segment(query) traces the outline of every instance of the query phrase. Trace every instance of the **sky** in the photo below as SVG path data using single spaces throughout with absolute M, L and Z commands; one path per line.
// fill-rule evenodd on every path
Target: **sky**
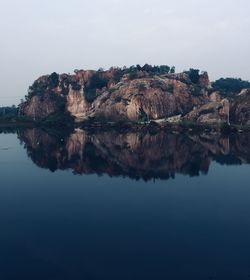
M 27 92 L 29 85 L 41 75 L 49 74 L 55 71 L 59 73 L 73 73 L 74 69 L 97 69 L 101 67 L 106 69 L 112 66 L 126 66 L 149 63 L 155 65 L 166 64 L 171 66 L 175 64 L 177 71 L 186 70 L 190 68 L 197 68 L 203 71 L 208 71 L 211 80 L 223 77 L 239 77 L 250 81 L 250 61 L 249 57 L 250 47 L 250 0 L 244 0 L 153 0 L 70 0 L 0 0 L 0 88 L 0 106 L 5 105 L 18 104 L 20 100 Z

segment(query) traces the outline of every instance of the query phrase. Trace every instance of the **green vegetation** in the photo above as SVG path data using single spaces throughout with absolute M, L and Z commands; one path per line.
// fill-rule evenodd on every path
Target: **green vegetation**
M 145 84 L 144 83 L 140 83 L 138 86 L 138 90 L 140 91 L 144 91 L 146 88 Z
M 171 66 L 170 73 L 173 74 L 175 73 L 175 66 L 173 66 L 172 68 Z
M 29 94 L 25 95 L 25 100 L 27 101 L 32 100 L 30 99 L 34 96 L 42 96 L 46 90 L 47 88 L 47 84 L 42 82 L 43 81 L 38 80 L 34 82 L 32 86 L 29 87 L 28 93 Z
M 220 91 L 222 95 L 227 96 L 231 96 L 238 93 L 242 90 L 246 88 L 250 88 L 250 83 L 249 81 L 245 81 L 239 78 L 222 78 L 212 83 L 213 88 L 218 91 Z
M 84 91 L 84 96 L 87 102 L 91 103 L 95 100 L 98 95 L 97 94 L 96 89 L 89 89 L 86 91 Z
M 140 108 L 139 113 L 138 121 L 140 122 L 144 122 L 148 121 L 148 117 L 147 113 L 142 109 L 144 108 Z
M 90 77 L 89 81 L 85 84 L 85 88 L 88 89 L 102 89 L 103 87 L 107 87 L 108 80 L 107 78 L 103 76 L 103 72 L 98 71 L 93 75 Z
M 57 73 L 53 72 L 48 78 L 48 83 L 50 88 L 54 88 L 58 86 L 59 84 L 59 75 Z
M 0 128 L 4 128 L 23 127 L 29 126 L 31 125 L 33 121 L 28 117 L 19 115 L 19 108 L 14 105 L 10 106 L 12 107 L 0 107 Z
M 138 65 L 140 64 L 135 65 L 137 66 L 133 65 L 130 67 L 128 67 L 124 66 L 123 68 L 115 67 L 110 68 L 109 70 L 114 70 L 115 72 L 115 81 L 118 82 L 119 82 L 122 76 L 126 74 L 130 75 L 129 76 L 129 79 L 135 79 L 137 78 L 139 73 L 137 72 L 145 72 L 152 76 L 155 75 L 159 75 L 171 73 L 175 73 L 175 67 L 173 66 L 171 67 L 167 65 L 151 66 L 153 65 L 146 64 L 143 66 Z
M 73 119 L 73 117 L 68 113 L 64 113 L 62 114 L 61 112 L 57 112 L 55 113 L 50 115 L 45 119 L 37 121 L 37 125 L 47 127 L 72 127 Z
M 197 69 L 190 68 L 189 71 L 186 71 L 184 72 L 188 74 L 190 79 L 192 83 L 197 84 L 199 82 L 200 76 L 200 71 L 201 70 Z
M 18 108 L 14 105 L 10 106 L 12 107 L 0 107 L 0 116 L 1 120 L 5 119 L 7 120 L 15 118 L 18 116 Z
M 104 75 L 102 71 L 103 70 L 100 70 L 90 77 L 90 78 L 84 85 L 84 95 L 87 102 L 93 102 L 96 98 L 98 96 L 97 91 L 102 89 L 108 85 L 108 80 Z
M 55 88 L 59 85 L 59 75 L 55 72 L 51 74 L 52 75 L 42 77 L 34 82 L 29 88 L 28 93 L 25 97 L 25 100 L 28 101 L 34 96 L 43 97 L 44 93 L 48 92 Z
M 113 75 L 111 79 L 116 83 L 120 82 L 124 75 L 128 75 L 129 80 L 133 80 L 139 77 L 141 72 L 146 74 L 150 76 L 165 74 L 170 73 L 175 73 L 175 67 L 170 67 L 167 65 L 154 66 L 147 64 L 143 66 L 138 65 L 132 66 L 128 68 L 124 66 L 123 68 L 115 67 L 110 68 L 109 71 L 113 71 Z M 93 102 L 98 95 L 97 91 L 107 87 L 110 79 L 106 73 L 103 69 L 99 69 L 98 71 L 94 73 L 84 85 L 84 91 L 85 99 L 89 102 Z M 141 91 L 144 88 L 140 87 Z

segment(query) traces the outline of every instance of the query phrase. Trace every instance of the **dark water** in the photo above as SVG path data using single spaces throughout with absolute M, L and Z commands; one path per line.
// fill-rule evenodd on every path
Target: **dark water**
M 50 280 L 65 279 L 172 279 L 250 279 L 250 164 L 250 135 L 232 135 L 228 137 L 216 134 L 182 135 L 161 133 L 156 135 L 128 133 L 124 134 L 101 132 L 94 134 L 78 131 L 70 135 L 62 135 L 62 132 L 48 132 L 34 129 L 11 134 L 0 134 L 0 173 L 1 177 L 0 198 L 0 279 Z

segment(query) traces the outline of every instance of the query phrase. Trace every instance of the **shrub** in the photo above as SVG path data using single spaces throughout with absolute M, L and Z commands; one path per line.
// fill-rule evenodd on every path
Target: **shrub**
M 212 83 L 213 89 L 219 91 L 224 95 L 231 95 L 237 93 L 246 88 L 250 88 L 250 83 L 249 81 L 245 81 L 239 78 L 221 78 Z
M 174 74 L 175 72 L 175 66 L 173 66 L 172 68 L 171 66 L 170 73 Z
M 129 74 L 129 79 L 132 80 L 137 79 L 138 75 L 136 72 L 132 72 L 130 73 Z
M 92 77 L 90 77 L 89 81 L 85 83 L 85 86 L 84 95 L 87 102 L 93 102 L 96 98 L 98 95 L 96 91 L 98 90 L 96 89 L 101 89 L 105 87 L 107 87 L 108 81 L 105 77 L 104 78 L 101 71 L 99 71 L 92 75 Z
M 95 89 L 89 89 L 88 91 L 84 91 L 84 96 L 86 101 L 90 103 L 92 103 L 96 98 L 98 96 Z
M 200 74 L 199 75 L 200 71 L 201 70 L 196 69 L 192 69 L 192 67 L 190 70 L 186 72 L 189 76 L 190 79 L 192 83 L 197 84 L 199 82 Z
M 103 87 L 107 87 L 107 79 L 103 78 L 101 73 L 97 72 L 91 77 L 90 77 L 89 81 L 86 83 L 85 87 L 88 89 L 102 89 Z
M 148 116 L 144 110 L 142 109 L 144 108 L 140 108 L 139 113 L 139 117 L 138 118 L 139 122 L 146 122 L 148 120 Z
M 139 91 L 143 91 L 147 88 L 146 87 L 144 83 L 140 83 L 138 86 Z
M 59 75 L 55 72 L 53 72 L 48 78 L 48 83 L 50 88 L 54 88 L 58 86 L 59 84 Z

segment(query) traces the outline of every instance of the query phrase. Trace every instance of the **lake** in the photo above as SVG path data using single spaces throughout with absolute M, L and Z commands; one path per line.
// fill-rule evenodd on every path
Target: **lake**
M 51 130 L 24 129 L 16 132 L 0 133 L 0 172 L 1 176 L 0 199 L 0 279 L 50 280 L 77 279 L 109 279 L 129 280 L 136 279 L 198 279 L 250 279 L 250 134 L 245 134 L 228 136 L 214 133 L 169 133 L 161 132 L 156 134 L 127 132 L 90 132 L 79 130 L 69 133 Z

